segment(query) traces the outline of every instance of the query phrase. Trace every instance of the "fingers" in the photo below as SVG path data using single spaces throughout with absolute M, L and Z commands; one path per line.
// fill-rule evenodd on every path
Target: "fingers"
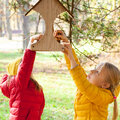
M 31 37 L 31 43 L 33 43 L 35 41 L 39 41 L 42 37 L 44 35 L 40 34 L 39 35 L 35 35 Z
M 60 35 L 56 35 L 56 37 L 54 37 L 58 40 L 56 41 L 61 41 L 61 39 L 64 43 L 65 42 L 69 43 L 69 41 L 66 36 Z
M 69 40 L 68 39 L 64 34 L 62 30 L 58 30 L 54 32 L 53 35 L 59 43 L 61 41 L 69 43 Z
M 54 37 L 58 40 L 64 40 L 66 38 L 64 36 L 60 35 L 56 35 L 56 37 Z
M 53 34 L 55 38 L 57 35 L 63 35 L 64 34 L 62 30 L 58 30 L 53 33 Z

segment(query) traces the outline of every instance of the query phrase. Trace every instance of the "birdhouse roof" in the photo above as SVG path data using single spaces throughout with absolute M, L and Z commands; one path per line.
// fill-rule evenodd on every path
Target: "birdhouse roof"
M 43 0 L 39 0 L 27 13 L 24 15 L 27 16 L 39 3 Z M 73 16 L 70 12 L 71 11 L 67 10 L 59 0 L 55 0 L 59 2 L 59 3 L 65 10 L 66 11 L 69 13 L 70 17 L 74 17 Z

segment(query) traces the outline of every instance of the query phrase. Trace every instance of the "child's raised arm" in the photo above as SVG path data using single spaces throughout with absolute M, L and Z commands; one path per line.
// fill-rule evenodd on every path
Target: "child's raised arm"
M 36 52 L 31 50 L 31 47 L 32 43 L 36 41 L 36 42 L 40 40 L 42 36 L 43 35 L 36 35 L 32 37 L 31 37 L 30 41 L 28 45 L 28 48 L 25 50 L 24 55 L 18 69 L 18 72 L 16 76 L 18 78 L 16 79 L 17 81 L 18 84 L 19 82 L 20 88 L 26 88 L 30 79 L 30 78 L 32 71 L 35 58 Z
M 66 39 L 64 35 L 60 36 L 61 35 L 57 36 L 56 34 L 56 38 L 61 37 L 58 39 L 62 38 L 61 39 L 66 42 L 62 44 L 64 45 L 63 53 L 65 54 L 65 56 L 66 62 L 69 70 L 78 90 L 83 94 L 92 102 L 98 105 L 103 105 L 107 103 L 107 104 L 113 101 L 113 97 L 110 91 L 106 89 L 100 88 L 90 83 L 87 79 L 87 78 L 86 74 L 84 70 L 81 66 L 76 55 L 69 42 L 67 42 L 67 37 Z M 117 94 L 116 95 L 117 97 Z
M 66 64 L 69 70 L 72 69 L 70 68 L 74 66 L 71 66 L 71 65 L 70 61 L 68 57 L 67 49 L 65 49 L 64 45 L 65 47 L 65 44 L 70 46 L 72 48 L 70 44 L 70 42 L 63 32 L 60 30 L 58 30 L 54 32 L 54 36 L 58 42 L 59 41 L 61 40 L 63 42 L 60 44 L 63 44 L 63 53 L 65 53 L 64 56 L 65 56 Z M 71 50 L 71 51 L 73 54 L 73 56 L 77 64 L 80 64 L 78 59 L 75 53 L 74 49 Z

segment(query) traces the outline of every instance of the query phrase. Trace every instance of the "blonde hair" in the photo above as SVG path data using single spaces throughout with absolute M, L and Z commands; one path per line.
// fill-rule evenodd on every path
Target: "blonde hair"
M 106 81 L 110 83 L 110 88 L 109 88 L 112 94 L 114 99 L 113 114 L 112 120 L 117 120 L 118 114 L 118 107 L 117 102 L 114 91 L 115 91 L 115 88 L 119 85 L 120 79 L 120 72 L 118 68 L 112 64 L 107 62 L 104 64 L 104 65 L 107 70 L 108 76 L 107 75 L 107 80 Z
M 41 85 L 34 79 L 33 75 L 31 75 L 30 79 L 35 85 L 35 89 L 39 91 L 43 89 Z M 12 79 L 13 75 L 9 75 L 11 76 L 8 76 L 7 81 L 7 85 L 9 88 L 11 77 Z
M 9 75 L 7 80 L 7 84 L 9 87 L 11 77 L 17 75 L 18 68 L 20 63 L 21 63 L 22 59 L 23 58 L 17 58 L 16 60 L 12 62 L 7 66 L 7 70 Z M 39 86 L 39 84 L 34 78 L 32 74 L 31 73 L 30 79 L 35 85 L 36 90 L 39 90 L 39 92 L 42 88 L 40 84 Z
M 30 79 L 35 85 L 36 90 L 40 91 L 41 90 L 43 89 L 41 85 L 37 82 L 33 76 L 33 73 L 30 78 Z

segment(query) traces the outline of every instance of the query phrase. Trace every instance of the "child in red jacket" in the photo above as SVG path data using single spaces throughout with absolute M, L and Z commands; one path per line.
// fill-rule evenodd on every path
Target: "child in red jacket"
M 34 62 L 35 58 L 36 52 L 31 50 L 31 45 L 35 40 L 39 41 L 42 36 L 43 35 L 38 35 L 31 37 L 28 47 L 25 51 L 22 59 L 19 59 L 12 63 L 8 65 L 8 72 L 10 75 L 5 74 L 2 78 L 2 82 L 0 85 L 0 86 L 2 93 L 10 99 L 9 103 L 10 109 L 10 120 L 41 120 L 41 115 L 42 115 L 45 103 L 44 94 L 42 89 L 35 79 L 33 79 L 31 74 L 32 72 Z

